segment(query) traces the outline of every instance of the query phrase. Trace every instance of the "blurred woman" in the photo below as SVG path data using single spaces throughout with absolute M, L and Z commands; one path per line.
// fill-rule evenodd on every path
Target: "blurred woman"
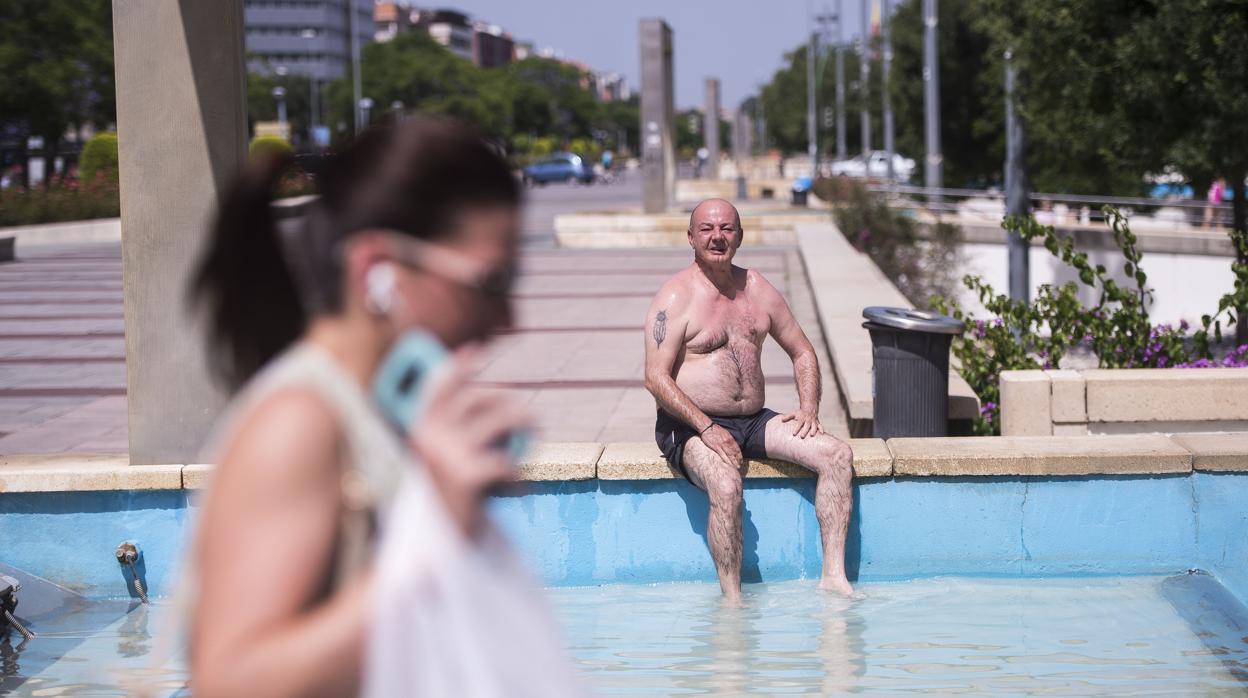
M 460 550 L 493 554 L 478 570 L 505 578 L 495 586 L 512 587 L 513 562 L 483 513 L 487 491 L 511 478 L 511 456 L 499 445 L 528 426 L 528 417 L 507 400 L 466 389 L 474 346 L 511 322 L 508 292 L 515 273 L 520 197 L 517 184 L 503 160 L 476 135 L 449 121 L 420 118 L 367 132 L 332 162 L 319 180 L 320 197 L 296 224 L 276 220 L 270 203 L 288 160 L 255 161 L 225 196 L 210 244 L 193 284 L 193 298 L 207 315 L 217 372 L 238 392 L 215 439 L 216 470 L 199 512 L 198 532 L 188 573 L 194 605 L 190 626 L 191 684 L 196 696 L 352 695 L 366 683 L 366 653 L 419 659 L 423 646 L 368 648 L 374 624 L 393 610 L 379 607 L 375 558 L 380 533 L 395 557 L 409 550 L 455 557 Z M 414 424 L 394 424 L 378 371 L 414 335 L 448 350 L 452 357 L 423 396 L 423 417 Z M 390 562 L 389 602 L 414 613 L 446 606 L 403 602 L 444 570 Z M 422 508 L 423 530 L 385 531 L 402 506 Z M 394 497 L 405 491 L 428 492 L 399 505 Z M 545 620 L 541 610 L 525 609 L 539 626 Z M 541 661 L 559 666 L 562 660 L 546 652 Z M 538 627 L 537 645 L 551 645 Z M 522 588 L 512 598 L 537 598 Z M 394 627 L 384 636 L 396 642 Z

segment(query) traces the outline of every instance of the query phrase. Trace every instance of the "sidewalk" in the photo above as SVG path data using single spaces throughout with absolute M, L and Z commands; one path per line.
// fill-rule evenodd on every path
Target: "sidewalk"
M 667 277 L 690 262 L 689 250 L 582 251 L 550 249 L 523 252 L 523 275 L 516 293 L 516 330 L 494 342 L 479 381 L 482 385 L 514 393 L 537 414 L 542 439 L 550 441 L 650 441 L 653 437 L 655 404 L 642 385 L 644 315 L 653 294 Z M 126 453 L 127 445 L 120 246 L 112 243 L 64 246 L 0 266 L 0 454 L 81 452 Z M 794 247 L 743 249 L 737 261 L 760 271 L 785 295 L 823 358 L 827 356 L 804 272 Z M 762 357 L 770 408 L 784 412 L 798 405 L 791 364 L 776 344 L 768 340 Z M 823 421 L 831 433 L 848 436 L 836 386 L 824 359 Z

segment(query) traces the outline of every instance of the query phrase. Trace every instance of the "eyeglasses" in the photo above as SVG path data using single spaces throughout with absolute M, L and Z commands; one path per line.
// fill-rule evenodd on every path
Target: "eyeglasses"
M 394 239 L 394 261 L 409 268 L 421 271 L 474 290 L 495 299 L 504 299 L 510 294 L 518 275 L 517 270 L 511 266 L 486 269 L 475 259 L 446 246 L 433 243 L 395 231 L 387 231 Z

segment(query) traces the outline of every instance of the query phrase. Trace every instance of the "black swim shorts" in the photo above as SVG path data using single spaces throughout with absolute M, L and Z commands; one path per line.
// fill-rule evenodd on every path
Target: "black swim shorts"
M 765 407 L 754 414 L 739 416 L 711 416 L 712 421 L 727 430 L 734 438 L 746 458 L 766 458 L 766 424 L 779 413 Z M 688 474 L 683 463 L 683 453 L 687 440 L 698 435 L 698 431 L 660 408 L 657 415 L 655 431 L 656 441 L 668 463 L 688 480 Z

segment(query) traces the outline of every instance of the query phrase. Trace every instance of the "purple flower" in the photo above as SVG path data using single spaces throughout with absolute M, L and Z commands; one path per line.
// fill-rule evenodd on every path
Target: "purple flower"
M 994 319 L 993 324 L 995 327 L 999 327 L 1003 326 L 1003 320 L 999 317 Z
M 997 405 L 993 402 L 989 401 L 982 404 L 980 411 L 981 416 L 991 419 L 991 415 L 996 412 Z
M 1167 357 L 1163 355 L 1159 357 L 1157 363 L 1157 367 L 1162 368 L 1166 366 L 1167 361 Z

